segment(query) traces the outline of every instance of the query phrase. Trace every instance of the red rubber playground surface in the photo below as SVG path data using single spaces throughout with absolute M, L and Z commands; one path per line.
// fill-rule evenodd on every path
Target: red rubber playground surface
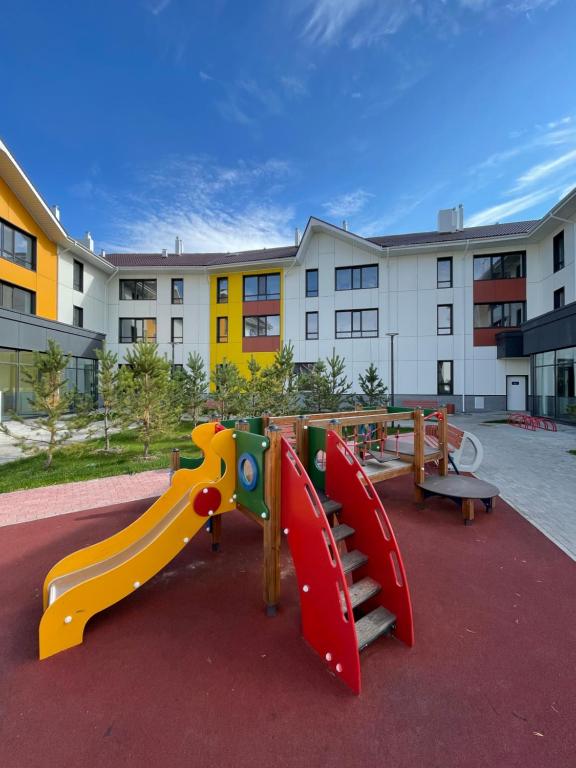
M 575 564 L 500 499 L 492 516 L 479 511 L 474 527 L 462 526 L 456 506 L 435 498 L 422 510 L 414 507 L 409 479 L 399 478 L 380 487 L 404 556 L 414 604 L 416 644 L 411 651 L 393 639 L 380 640 L 362 655 L 363 694 L 356 698 L 333 677 L 300 638 L 298 604 L 290 558 L 285 554 L 282 609 L 274 619 L 264 617 L 260 596 L 260 530 L 236 512 L 225 515 L 222 553 L 212 554 L 208 536 L 201 533 L 169 567 L 130 598 L 95 618 L 88 627 L 83 645 L 41 662 L 36 661 L 42 580 L 51 565 L 64 554 L 120 530 L 148 506 L 144 501 L 0 528 L 0 764 L 2 768 L 157 767 L 339 766 L 437 767 L 572 768 L 576 765 L 576 617 Z

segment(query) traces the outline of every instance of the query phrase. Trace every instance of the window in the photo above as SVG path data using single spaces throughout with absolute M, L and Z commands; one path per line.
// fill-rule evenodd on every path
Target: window
M 298 362 L 294 364 L 294 375 L 298 376 L 309 373 L 314 370 L 315 363 L 311 362 Z
M 171 321 L 171 339 L 172 343 L 183 343 L 183 318 L 175 317 Z
M 370 338 L 378 336 L 378 309 L 366 309 L 364 310 L 336 311 L 335 316 L 336 334 L 336 338 Z
M 560 231 L 553 239 L 553 271 L 556 272 L 560 270 L 564 267 L 564 231 Z
M 453 395 L 453 361 L 438 361 L 437 374 L 437 395 Z
M 276 300 L 280 298 L 280 273 L 269 274 L 253 276 L 245 276 L 243 286 L 243 300 L 247 302 L 250 301 Z
M 4 282 L 0 282 L 0 307 L 26 314 L 35 314 L 35 293 Z
M 16 263 L 18 265 L 33 271 L 36 269 L 36 240 L 32 237 L 4 222 L 0 222 L 0 253 L 3 258 Z
M 335 286 L 336 290 L 342 290 L 378 288 L 378 265 L 370 265 L 366 266 L 337 268 L 335 269 Z
M 132 343 L 142 341 L 156 342 L 156 318 L 120 318 L 119 323 L 120 328 L 119 337 L 120 343 Z
M 244 337 L 267 336 L 280 336 L 280 315 L 269 315 L 267 316 L 244 316 Z
M 149 280 L 119 280 L 120 290 L 120 300 L 156 300 L 157 296 L 157 288 L 155 279 Z
M 483 256 L 474 256 L 474 280 L 486 280 L 507 279 L 522 278 L 526 276 L 526 254 L 523 252 L 517 252 L 494 254 Z
M 452 335 L 453 331 L 453 304 L 437 305 L 437 335 Z
M 228 303 L 228 277 L 218 277 L 217 280 L 217 303 Z
M 318 340 L 319 336 L 319 312 L 306 312 L 306 340 Z
M 453 284 L 452 265 L 452 257 L 437 258 L 437 288 L 451 288 Z
M 559 309 L 565 305 L 565 288 L 563 287 L 554 291 L 554 309 Z
M 217 317 L 217 343 L 228 343 L 228 317 Z
M 83 328 L 83 308 L 77 306 L 73 306 L 73 325 L 76 327 Z
M 73 264 L 73 289 L 79 292 L 84 292 L 84 265 L 80 262 L 74 259 Z
M 525 302 L 512 302 L 508 303 L 474 304 L 474 328 L 480 328 L 509 327 L 516 327 L 521 325 L 525 320 Z
M 171 303 L 174 305 L 179 305 L 183 304 L 184 295 L 184 282 L 182 278 L 176 278 L 171 280 Z
M 318 297 L 318 269 L 307 269 L 306 272 L 306 297 Z

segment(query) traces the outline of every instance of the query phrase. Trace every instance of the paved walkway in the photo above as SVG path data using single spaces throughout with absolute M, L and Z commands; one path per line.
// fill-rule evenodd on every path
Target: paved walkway
M 559 424 L 557 433 L 542 430 L 530 431 L 504 424 L 488 424 L 487 420 L 506 418 L 507 413 L 492 413 L 451 416 L 450 422 L 476 435 L 482 442 L 484 449 L 484 460 L 476 475 L 481 478 L 494 483 L 500 488 L 501 497 L 554 542 L 571 557 L 576 560 L 576 456 L 567 452 L 576 449 L 576 428 Z
M 55 485 L 0 494 L 0 527 L 65 514 L 158 496 L 166 490 L 169 484 L 169 470 L 164 469 L 147 471 L 130 475 L 122 475 L 79 482 Z

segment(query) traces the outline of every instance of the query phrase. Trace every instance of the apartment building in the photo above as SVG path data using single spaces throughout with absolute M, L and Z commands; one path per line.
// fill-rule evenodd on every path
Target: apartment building
M 358 377 L 372 361 L 390 388 L 393 380 L 395 401 L 431 399 L 454 405 L 457 410 L 528 410 L 575 422 L 576 318 L 576 189 L 565 197 L 541 219 L 465 228 L 462 208 L 440 211 L 436 228 L 432 231 L 367 238 L 313 216 L 292 245 L 231 253 L 186 253 L 178 237 L 172 252 L 95 255 L 89 234 L 81 243 L 67 236 L 59 221 L 58 212 L 47 207 L 2 144 L 0 163 L 1 223 L 30 238 L 31 245 L 4 250 L 0 259 L 0 280 L 28 292 L 2 302 L 0 322 L 12 334 L 0 361 L 0 389 L 21 411 L 26 393 L 19 390 L 18 373 L 8 366 L 27 363 L 26 353 L 42 347 L 51 335 L 78 361 L 70 381 L 83 389 L 94 387 L 94 351 L 103 341 L 123 359 L 130 345 L 144 338 L 158 343 L 160 352 L 175 366 L 184 366 L 190 352 L 200 352 L 210 370 L 227 358 L 246 372 L 250 357 L 267 366 L 283 343 L 292 342 L 299 369 L 335 351 L 344 357 L 353 389 L 358 390 Z
M 53 338 L 71 355 L 67 376 L 71 386 L 82 392 L 96 393 L 96 370 L 95 350 L 102 345 L 107 324 L 106 279 L 116 271 L 109 262 L 93 253 L 89 240 L 83 244 L 70 238 L 60 223 L 58 208 L 52 209 L 46 204 L 4 144 L 0 140 L 0 388 L 3 412 L 29 413 L 30 388 L 24 374 L 32 365 L 34 351 L 46 351 L 48 339 Z

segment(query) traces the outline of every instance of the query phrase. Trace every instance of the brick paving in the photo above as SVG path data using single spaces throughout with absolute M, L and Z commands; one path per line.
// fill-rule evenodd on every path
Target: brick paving
M 169 484 L 169 469 L 147 471 L 130 475 L 121 475 L 78 482 L 55 485 L 0 494 L 0 526 L 4 526 L 46 518 L 96 508 L 158 496 L 166 490 Z
M 493 483 L 500 487 L 500 496 L 572 558 L 576 561 L 576 456 L 567 452 L 576 449 L 576 428 L 560 424 L 556 433 L 542 430 L 530 431 L 504 424 L 487 424 L 487 420 L 506 418 L 506 413 L 453 415 L 449 420 L 464 430 L 474 433 L 482 442 L 484 449 L 484 461 L 475 474 L 480 478 Z

